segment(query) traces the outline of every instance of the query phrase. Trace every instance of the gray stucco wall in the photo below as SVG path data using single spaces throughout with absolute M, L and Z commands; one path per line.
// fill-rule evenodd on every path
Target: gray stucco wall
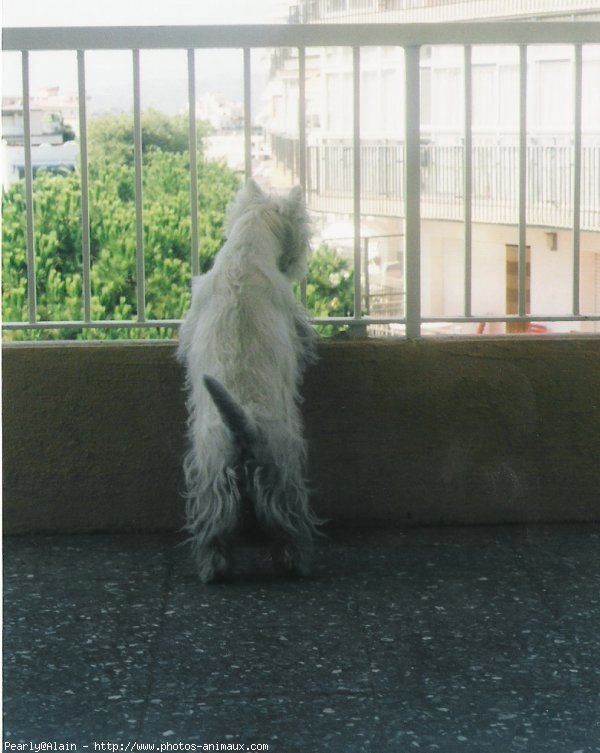
M 309 473 L 315 509 L 324 517 L 342 522 L 417 524 L 600 520 L 600 338 L 524 338 L 508 339 L 393 341 L 323 341 L 320 362 L 306 375 L 304 410 L 310 453 Z M 185 413 L 182 371 L 175 361 L 173 343 L 12 345 L 3 348 L 4 532 L 152 529 L 170 529 L 180 527 L 183 513 L 181 463 L 185 445 Z

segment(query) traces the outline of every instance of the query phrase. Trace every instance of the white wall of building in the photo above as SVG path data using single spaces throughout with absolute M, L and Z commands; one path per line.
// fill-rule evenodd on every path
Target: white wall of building
M 464 310 L 464 233 L 461 223 L 430 221 L 422 222 L 422 307 L 424 316 L 461 316 Z M 572 310 L 573 270 L 573 246 L 571 232 L 542 228 L 528 228 L 527 243 L 531 250 L 530 311 L 532 316 L 555 316 L 568 315 Z M 506 247 L 518 241 L 516 227 L 500 225 L 474 224 L 473 229 L 472 252 L 472 311 L 475 316 L 503 316 L 506 312 Z M 581 233 L 580 292 L 581 311 L 584 315 L 600 312 L 600 294 L 597 277 L 600 266 L 600 233 Z M 552 322 L 544 324 L 550 332 L 596 331 L 597 324 L 589 323 Z M 487 326 L 486 331 L 505 331 L 502 323 Z M 556 235 L 556 249 L 551 248 L 552 235 Z

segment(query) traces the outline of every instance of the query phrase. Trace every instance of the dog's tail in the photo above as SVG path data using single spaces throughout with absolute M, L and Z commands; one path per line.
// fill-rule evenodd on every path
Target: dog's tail
M 258 438 L 256 429 L 242 407 L 237 402 L 224 386 L 215 378 L 205 374 L 203 378 L 204 384 L 225 424 L 233 434 L 235 439 L 247 450 L 251 449 L 256 443 Z

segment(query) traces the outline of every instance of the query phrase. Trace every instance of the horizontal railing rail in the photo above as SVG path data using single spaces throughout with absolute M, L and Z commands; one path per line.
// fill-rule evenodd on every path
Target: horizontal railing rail
M 140 50 L 177 49 L 187 50 L 191 188 L 190 213 L 194 230 L 190 252 L 192 272 L 198 273 L 197 217 L 198 199 L 194 174 L 196 167 L 195 51 L 201 49 L 239 49 L 244 95 L 245 176 L 252 174 L 251 145 L 252 116 L 251 79 L 251 49 L 285 47 L 294 48 L 298 57 L 298 178 L 302 186 L 310 189 L 310 149 L 306 150 L 306 48 L 311 47 L 352 47 L 352 137 L 349 149 L 351 159 L 345 179 L 350 187 L 354 234 L 354 316 L 315 318 L 314 322 L 350 325 L 362 330 L 371 323 L 400 323 L 408 337 L 420 337 L 422 324 L 434 321 L 477 322 L 472 306 L 472 224 L 478 210 L 477 156 L 471 131 L 471 50 L 473 45 L 517 45 L 519 49 L 519 144 L 515 152 L 517 183 L 515 202 L 518 228 L 518 302 L 516 314 L 484 317 L 486 321 L 600 321 L 600 314 L 582 314 L 579 296 L 582 213 L 587 198 L 582 193 L 582 117 L 581 108 L 582 46 L 600 41 L 600 23 L 554 22 L 474 22 L 410 24 L 341 24 L 220 26 L 9 28 L 3 31 L 3 51 L 21 53 L 24 114 L 28 321 L 3 323 L 4 329 L 124 328 L 177 327 L 179 320 L 155 320 L 146 318 L 144 280 L 145 262 L 142 181 Z M 58 322 L 40 321 L 37 317 L 32 158 L 31 147 L 29 55 L 34 51 L 76 50 L 79 100 L 79 138 L 81 183 L 83 320 Z M 92 319 L 91 309 L 86 87 L 86 52 L 94 50 L 130 50 L 133 79 L 137 317 L 130 321 L 99 321 Z M 573 250 L 571 307 L 560 315 L 528 315 L 525 280 L 527 243 L 526 232 L 530 217 L 531 188 L 527 180 L 532 169 L 527 148 L 527 46 L 540 44 L 570 44 L 575 51 L 572 166 L 569 192 Z M 421 303 L 421 221 L 426 205 L 419 190 L 427 176 L 422 154 L 420 114 L 420 47 L 424 45 L 458 45 L 464 47 L 464 138 L 463 163 L 452 184 L 460 183 L 465 234 L 464 312 L 460 317 L 425 317 Z M 364 146 L 361 141 L 361 49 L 368 46 L 392 46 L 404 48 L 405 113 L 402 170 L 394 179 L 404 193 L 405 291 L 402 316 L 380 318 L 362 315 L 363 292 L 361 274 L 363 187 L 375 180 L 363 160 Z
M 172 26 L 128 27 L 118 26 L 78 27 L 4 28 L 2 35 L 4 51 L 65 50 L 195 49 L 348 46 L 352 47 L 381 46 L 415 47 L 434 44 L 466 45 L 489 44 L 587 44 L 599 43 L 600 22 L 575 23 L 571 21 L 541 22 L 501 22 L 488 23 L 475 22 L 395 24 L 335 24 L 282 25 Z

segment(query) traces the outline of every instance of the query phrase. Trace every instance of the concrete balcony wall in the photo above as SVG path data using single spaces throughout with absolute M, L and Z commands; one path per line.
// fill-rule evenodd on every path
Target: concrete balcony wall
M 307 375 L 303 408 L 310 449 L 310 480 L 317 512 L 333 521 L 396 524 L 422 524 L 600 520 L 600 338 L 534 338 L 507 339 L 395 341 L 323 341 L 320 362 Z M 3 349 L 4 471 L 4 532 L 176 529 L 183 523 L 181 460 L 185 446 L 185 410 L 182 372 L 174 358 L 174 343 L 90 344 L 10 344 Z

